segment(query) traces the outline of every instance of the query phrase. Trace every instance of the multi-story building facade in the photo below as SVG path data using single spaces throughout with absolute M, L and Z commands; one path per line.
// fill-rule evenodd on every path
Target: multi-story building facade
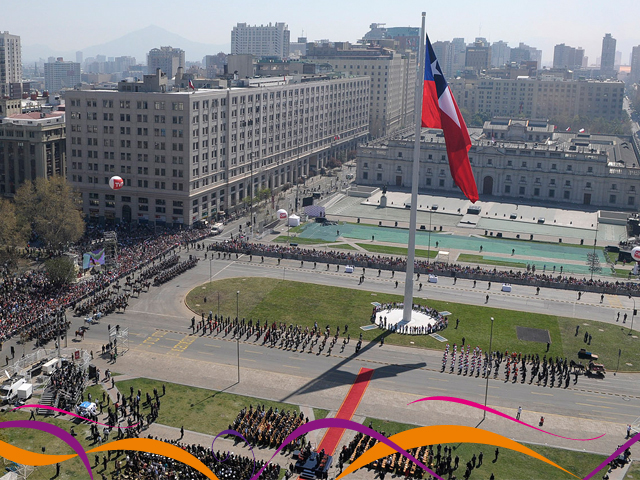
M 491 64 L 491 48 L 488 44 L 485 39 L 477 38 L 475 42 L 466 48 L 465 63 L 465 69 L 470 69 L 477 72 L 490 68 Z
M 387 135 L 396 130 L 412 125 L 414 121 L 415 78 L 416 66 L 416 55 L 410 51 L 400 53 L 381 46 L 355 46 L 345 42 L 308 44 L 306 58 L 330 64 L 336 72 L 342 72 L 352 75 L 365 75 L 371 78 L 370 102 L 369 109 L 370 117 L 369 126 L 371 135 L 375 137 Z
M 632 47 L 631 63 L 630 82 L 631 84 L 636 83 L 640 83 L 640 45 Z
M 616 46 L 617 40 L 611 36 L 608 32 L 603 38 L 602 45 L 600 72 L 602 76 L 608 76 L 610 77 L 615 75 L 615 68 Z
M 563 68 L 573 70 L 582 68 L 582 66 L 584 55 L 584 50 L 580 47 L 576 48 L 568 46 L 563 43 L 556 45 L 554 49 L 553 66 L 555 68 Z
M 620 120 L 623 116 L 624 83 L 616 80 L 599 81 L 595 80 L 564 80 L 563 78 L 538 76 L 537 78 L 522 77 L 514 79 L 504 79 L 484 77 L 468 79 L 461 78 L 453 79 L 449 82 L 458 104 L 472 113 L 485 113 L 495 116 L 520 116 L 534 118 L 552 118 L 560 116 L 588 116 L 594 118 L 600 117 L 609 120 Z
M 514 120 L 507 118 L 496 118 L 479 128 L 469 128 L 472 143 L 469 156 L 481 199 L 489 197 L 502 197 L 511 201 L 530 201 L 559 202 L 599 206 L 611 209 L 637 209 L 639 204 L 640 155 L 631 137 L 558 132 L 545 120 Z M 413 132 L 408 132 L 395 138 L 371 143 L 359 149 L 357 161 L 357 183 L 366 185 L 411 187 L 412 178 Z M 441 130 L 423 129 L 420 158 L 420 187 L 432 193 L 445 195 L 459 192 L 450 175 L 444 138 Z
M 245 23 L 239 23 L 232 29 L 231 36 L 231 55 L 250 54 L 259 57 L 271 56 L 283 59 L 289 57 L 290 47 L 290 32 L 286 23 L 279 23 L 257 26 L 249 26 Z
M 329 158 L 344 150 L 351 150 L 368 135 L 370 81 L 369 77 L 352 77 L 318 81 L 307 78 L 304 82 L 228 89 L 167 91 L 167 78 L 162 75 L 147 75 L 142 82 L 120 82 L 117 91 L 88 90 L 68 92 L 66 98 L 69 163 L 67 178 L 82 194 L 84 211 L 93 221 L 147 221 L 189 225 L 201 219 L 213 218 L 222 211 L 232 211 L 247 197 L 264 188 L 277 189 L 325 166 Z M 124 189 L 116 192 L 109 189 L 108 182 L 112 175 L 120 175 L 125 181 Z
M 170 46 L 167 46 L 150 50 L 147 56 L 147 70 L 149 74 L 154 74 L 158 68 L 170 78 L 174 78 L 179 67 L 180 68 L 185 69 L 185 51 L 178 48 L 174 48 Z
M 12 197 L 23 182 L 40 178 L 48 178 L 55 175 L 66 175 L 66 148 L 65 119 L 64 112 L 43 113 L 38 111 L 30 113 L 14 113 L 5 117 L 0 117 L 0 195 Z M 1 101 L 6 108 L 7 101 Z
M 58 92 L 63 89 L 70 89 L 75 87 L 81 83 L 81 77 L 80 64 L 76 62 L 66 61 L 61 57 L 52 62 L 48 62 L 44 64 L 45 87 L 49 92 Z
M 12 85 L 21 84 L 22 80 L 21 46 L 20 37 L 16 35 L 12 35 L 6 30 L 5 32 L 0 32 L 0 97 L 12 96 Z
M 511 52 L 511 48 L 509 47 L 507 42 L 501 41 L 491 43 L 491 66 L 496 67 L 501 67 L 506 64 L 510 62 Z

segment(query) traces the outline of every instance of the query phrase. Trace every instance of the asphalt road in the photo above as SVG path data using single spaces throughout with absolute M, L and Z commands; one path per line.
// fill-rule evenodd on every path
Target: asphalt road
M 383 390 L 404 392 L 422 396 L 451 395 L 482 403 L 484 399 L 485 379 L 440 373 L 441 352 L 375 344 L 365 345 L 358 356 L 354 355 L 355 346 L 353 341 L 342 354 L 337 347 L 331 356 L 294 352 L 263 346 L 252 341 L 240 343 L 240 362 L 243 367 L 303 377 L 308 381 L 299 393 L 308 393 L 334 386 L 350 384 L 361 367 L 376 368 L 372 386 Z M 107 343 L 107 324 L 129 327 L 131 349 L 173 355 L 186 359 L 202 360 L 221 365 L 237 365 L 236 340 L 190 334 L 190 320 L 192 313 L 184 306 L 183 299 L 191 289 L 209 280 L 209 261 L 201 261 L 197 267 L 159 288 L 153 288 L 132 301 L 125 314 L 115 314 L 102 320 L 102 324 L 90 327 L 84 343 Z M 513 408 L 518 405 L 526 405 L 526 409 L 553 414 L 626 424 L 640 417 L 640 403 L 639 376 L 635 374 L 619 374 L 602 380 L 581 377 L 577 385 L 564 389 L 507 383 L 501 379 L 489 381 L 488 405 L 495 407 Z M 239 261 L 214 260 L 211 264 L 213 279 L 248 276 L 260 276 L 393 293 L 399 292 L 389 274 L 367 280 L 359 287 L 356 276 L 313 268 L 299 268 L 299 263 L 283 261 L 280 268 L 266 259 L 264 265 L 254 262 L 250 264 L 241 257 Z M 492 293 L 491 305 L 503 308 L 571 316 L 575 314 L 586 319 L 613 322 L 618 302 L 624 304 L 626 299 L 609 299 L 601 305 L 597 294 L 584 294 L 580 303 L 574 302 L 573 293 L 545 288 L 537 297 L 533 288 L 518 286 L 513 294 Z M 419 297 L 473 304 L 483 304 L 487 285 L 473 289 L 471 281 L 459 280 L 454 288 L 451 279 L 443 279 L 442 283 L 429 286 Z M 82 319 L 74 319 L 74 328 L 80 325 Z M 286 401 L 289 395 L 278 400 Z

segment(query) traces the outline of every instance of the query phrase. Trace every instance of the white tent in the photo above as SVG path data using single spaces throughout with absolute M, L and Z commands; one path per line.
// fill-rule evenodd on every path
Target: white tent
M 288 226 L 291 227 L 296 227 L 300 225 L 300 217 L 296 215 L 290 215 L 288 219 Z

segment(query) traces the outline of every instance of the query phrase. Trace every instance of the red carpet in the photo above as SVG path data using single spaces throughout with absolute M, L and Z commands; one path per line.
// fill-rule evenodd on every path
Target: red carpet
M 361 368 L 355 381 L 351 387 L 340 408 L 337 413 L 335 418 L 351 420 L 357 409 L 363 397 L 371 379 L 374 371 L 373 369 Z M 325 434 L 316 451 L 325 450 L 326 455 L 333 455 L 338 445 L 345 430 L 337 428 L 329 428 Z

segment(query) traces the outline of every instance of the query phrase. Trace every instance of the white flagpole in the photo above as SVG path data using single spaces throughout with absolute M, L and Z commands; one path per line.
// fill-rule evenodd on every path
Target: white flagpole
M 421 119 L 424 79 L 425 63 L 425 22 L 426 12 L 422 12 L 422 21 L 420 37 L 420 46 L 418 56 L 418 66 L 417 70 L 414 114 L 416 123 L 413 161 L 411 203 L 408 248 L 404 299 L 403 320 L 407 322 L 411 320 L 413 300 L 413 281 L 415 254 L 416 239 L 418 192 L 419 184 L 421 137 Z

